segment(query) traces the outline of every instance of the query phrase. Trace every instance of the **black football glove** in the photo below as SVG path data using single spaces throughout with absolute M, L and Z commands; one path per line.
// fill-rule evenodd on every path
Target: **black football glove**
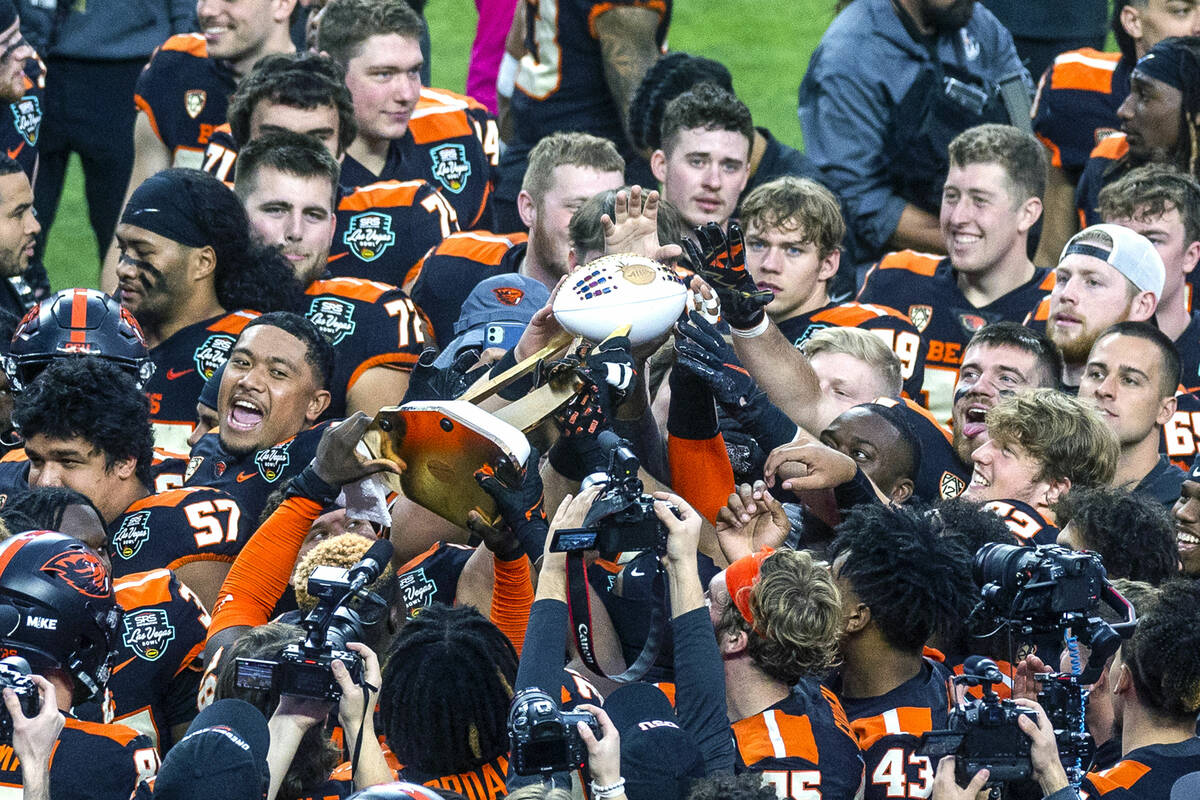
M 719 404 L 729 409 L 736 417 L 741 409 L 751 410 L 762 394 L 754 380 L 739 362 L 732 347 L 728 344 L 716 328 L 695 311 L 690 311 L 686 320 L 682 320 L 675 325 L 676 365 L 692 374 L 708 387 Z
M 402 402 L 425 400 L 452 400 L 460 396 L 488 371 L 489 366 L 473 368 L 479 359 L 479 352 L 472 349 L 464 350 L 448 368 L 441 369 L 434 366 L 434 362 L 438 356 L 438 351 L 433 348 L 426 348 L 421 354 L 410 375 L 409 385 Z
M 550 461 L 555 470 L 571 480 L 581 480 L 588 475 L 606 468 L 608 464 L 608 451 L 599 441 L 600 433 L 611 428 L 602 397 L 607 394 L 608 387 L 588 383 L 571 398 L 556 417 L 562 435 L 550 451 Z
M 761 322 L 765 313 L 764 307 L 775 298 L 770 290 L 759 290 L 755 281 L 745 268 L 744 243 L 740 227 L 734 222 L 729 222 L 727 235 L 715 222 L 694 229 L 696 242 L 685 238 L 684 245 L 691 269 L 707 282 L 719 296 L 723 318 L 733 327 L 743 330 L 753 328 Z
M 494 468 L 487 464 L 473 475 L 479 484 L 496 502 L 498 511 L 508 531 L 501 531 L 487 525 L 480 519 L 469 520 L 469 527 L 483 538 L 486 546 L 500 559 L 511 561 L 520 554 L 528 555 L 535 562 L 542 554 L 548 525 L 544 507 L 543 486 L 538 469 L 540 454 L 532 447 L 524 469 L 504 460 Z M 519 542 L 519 549 L 512 540 L 513 535 Z
M 581 362 L 578 372 L 589 382 L 601 387 L 608 387 L 608 393 L 614 404 L 618 404 L 630 394 L 636 386 L 637 373 L 631 350 L 632 346 L 628 337 L 622 336 L 606 340 L 590 349 L 580 348 Z

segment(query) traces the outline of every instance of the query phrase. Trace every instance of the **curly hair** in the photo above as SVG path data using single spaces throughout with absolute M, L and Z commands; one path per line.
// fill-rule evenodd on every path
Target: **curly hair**
M 771 677 L 791 685 L 807 676 L 821 676 L 836 664 L 842 622 L 841 597 L 827 569 L 807 552 L 780 548 L 762 562 L 758 580 L 750 590 L 750 608 L 756 625 L 752 627 L 732 601 L 723 609 L 717 627 L 718 632 L 733 630 L 747 633 L 747 652 L 756 665 Z
M 1121 647 L 1122 660 L 1129 667 L 1139 699 L 1142 703 L 1161 714 L 1183 720 L 1192 720 L 1200 709 L 1200 582 L 1175 580 L 1162 585 L 1156 602 L 1140 619 L 1133 637 Z
M 273 622 L 250 629 L 223 651 L 217 671 L 215 699 L 230 697 L 241 699 L 256 707 L 269 719 L 278 705 L 279 697 L 270 691 L 246 689 L 236 686 L 236 662 L 238 658 L 276 659 L 286 646 L 303 640 L 305 633 L 299 626 Z M 323 725 L 313 725 L 302 737 L 277 796 L 286 800 L 295 800 L 310 795 L 326 781 L 340 760 L 340 751 L 326 734 Z
M 727 67 L 717 61 L 679 51 L 673 51 L 661 57 L 647 70 L 630 103 L 629 116 L 630 137 L 637 148 L 646 152 L 661 148 L 661 126 L 664 110 L 671 100 L 700 83 L 711 83 L 732 94 L 734 90 L 732 76 Z
M 80 356 L 53 359 L 28 388 L 16 397 L 12 420 L 26 439 L 39 435 L 61 440 L 79 437 L 104 454 L 106 468 L 111 469 L 117 462 L 130 458 L 136 459 L 135 477 L 147 488 L 154 486 L 151 474 L 154 438 L 148 399 L 138 388 L 134 378 L 113 362 L 94 356 Z
M 793 176 L 783 176 L 758 186 L 748 193 L 742 203 L 740 221 L 748 236 L 770 229 L 799 230 L 805 240 L 816 247 L 819 257 L 824 258 L 839 248 L 846 229 L 838 200 L 827 188 L 812 180 Z
M 507 715 L 519 660 L 512 645 L 500 630 L 471 606 L 451 607 L 435 603 L 410 619 L 395 639 L 384 670 L 380 698 L 381 723 L 387 743 L 400 762 L 419 771 L 437 774 L 454 774 L 469 771 L 508 752 Z
M 1100 555 L 1110 579 L 1123 578 L 1158 585 L 1178 575 L 1178 551 L 1174 523 L 1169 513 L 1160 502 L 1148 496 L 1105 487 L 1095 487 L 1069 491 L 1053 508 L 1060 529 L 1071 523 L 1080 536 L 1085 548 Z
M 7 520 L 18 520 L 29 527 L 21 527 L 20 530 L 40 529 L 60 532 L 80 538 L 75 531 L 64 531 L 62 527 L 63 518 L 67 509 L 72 506 L 83 506 L 90 507 L 98 519 L 103 522 L 104 516 L 90 498 L 68 487 L 56 486 L 33 488 L 10 497 L 0 512 L 0 518 Z M 84 542 L 90 546 L 106 547 L 106 542 Z
M 1097 209 L 1104 221 L 1129 220 L 1148 222 L 1162 216 L 1173 209 L 1178 211 L 1188 242 L 1200 240 L 1200 183 L 1192 176 L 1181 171 L 1174 165 L 1151 163 L 1136 168 L 1123 175 L 1119 179 L 1104 186 L 1099 193 Z
M 702 83 L 679 95 L 668 103 L 663 113 L 660 136 L 660 148 L 668 154 L 675 147 L 679 132 L 698 128 L 731 131 L 743 135 L 749 143 L 753 143 L 755 134 L 751 113 L 745 104 L 734 94 L 710 83 Z
M 348 533 L 332 537 L 317 544 L 300 560 L 293 571 L 293 584 L 298 608 L 305 615 L 317 606 L 317 599 L 307 592 L 307 581 L 313 570 L 320 566 L 332 566 L 350 569 L 361 559 L 375 542 L 358 534 Z M 392 587 L 396 580 L 396 571 L 389 563 L 379 577 L 367 589 L 381 595 L 386 600 L 396 593 Z
M 686 800 L 774 800 L 776 793 L 770 785 L 763 783 L 761 772 L 747 772 L 736 775 L 713 775 L 692 783 Z
M 840 579 L 847 581 L 860 601 L 870 609 L 871 619 L 888 645 L 907 653 L 919 653 L 933 636 L 957 632 L 966 598 L 978 595 L 970 574 L 971 555 L 957 534 L 945 535 L 945 521 L 931 507 L 918 504 L 902 506 L 873 504 L 856 506 L 839 525 L 828 554 Z
M 1068 479 L 1073 489 L 1107 485 L 1115 474 L 1119 453 L 1119 449 L 1115 434 L 1103 421 L 1094 407 L 1054 389 L 1042 388 L 1025 391 L 1003 399 L 986 413 L 990 439 L 998 444 L 1017 444 L 1041 465 L 1036 480 Z
M 358 134 L 352 98 L 346 85 L 343 67 L 327 55 L 306 52 L 269 55 L 256 62 L 251 71 L 240 81 L 234 94 L 230 96 L 227 117 L 234 140 L 241 149 L 250 141 L 250 121 L 256 108 L 263 102 L 307 110 L 328 106 L 334 108 L 338 115 L 338 151 L 343 153 Z

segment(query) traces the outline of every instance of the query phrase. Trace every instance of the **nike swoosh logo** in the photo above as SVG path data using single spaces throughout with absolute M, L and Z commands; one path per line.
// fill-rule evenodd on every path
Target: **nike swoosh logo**
M 6 151 L 9 158 L 16 159 L 17 157 L 22 151 L 26 143 L 22 142 L 14 149 L 7 149 Z
M 255 477 L 256 472 L 239 472 L 236 477 L 236 481 L 240 483 Z
M 168 369 L 166 373 L 167 380 L 175 380 L 195 371 L 194 369 L 178 370 Z
M 630 573 L 631 577 L 642 577 L 645 573 L 640 570 L 640 568 L 630 568 Z
M 344 253 L 335 254 L 327 256 L 327 263 L 330 263 L 339 259 L 343 258 L 349 254 L 348 251 Z

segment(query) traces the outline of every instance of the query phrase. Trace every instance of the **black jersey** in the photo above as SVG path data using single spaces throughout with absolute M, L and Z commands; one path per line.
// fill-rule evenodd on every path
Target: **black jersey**
M 145 113 L 154 132 L 171 153 L 173 166 L 201 168 L 205 149 L 216 127 L 226 122 L 228 98 L 236 87 L 236 76 L 225 62 L 209 58 L 204 37 L 200 34 L 178 34 L 170 38 L 155 51 L 136 83 L 134 101 L 140 111 Z
M 905 313 L 928 344 L 925 379 L 922 388 L 923 402 L 939 420 L 950 420 L 953 394 L 965 346 L 975 332 L 989 323 L 1005 320 L 1021 322 L 1053 284 L 1053 273 L 1043 268 L 1037 269 L 1031 280 L 982 308 L 974 307 L 962 293 L 957 283 L 957 275 L 948 258 L 906 250 L 888 254 L 870 270 L 857 299 L 861 302 L 887 305 Z
M 208 486 L 221 489 L 236 500 L 243 515 L 254 530 L 271 493 L 283 486 L 311 463 L 321 436 L 330 423 L 324 422 L 303 430 L 290 438 L 270 447 L 244 455 L 233 455 L 225 451 L 216 432 L 204 435 L 192 450 L 184 478 L 184 487 Z
M 9 113 L 0 125 L 0 144 L 7 156 L 20 164 L 28 179 L 33 183 L 38 157 L 38 142 L 44 106 L 45 67 L 37 56 L 27 61 L 24 67 L 24 90 L 21 98 L 9 104 Z
M 1034 508 L 1019 500 L 1006 499 L 990 501 L 984 504 L 984 508 L 1000 516 L 1011 532 L 1026 545 L 1056 544 L 1059 529 Z
M 1076 205 L 1081 228 L 1103 222 L 1098 210 L 1099 194 L 1103 187 L 1117 180 L 1136 165 L 1128 159 L 1129 149 L 1128 141 L 1124 133 L 1113 133 L 1100 140 L 1093 149 L 1085 165 L 1076 189 Z
M 399 590 L 405 611 L 411 616 L 436 602 L 448 606 L 454 606 L 459 580 L 467 562 L 476 550 L 472 547 L 440 541 L 406 563 L 397 570 Z
M 1193 737 L 1182 742 L 1162 745 L 1150 745 L 1132 750 L 1116 766 L 1098 773 L 1088 773 L 1080 789 L 1080 797 L 1084 800 L 1101 797 L 1112 800 L 1127 798 L 1134 800 L 1173 800 L 1198 797 L 1200 792 L 1200 739 Z
M 49 777 L 53 798 L 86 798 L 90 800 L 128 800 L 141 781 L 151 779 L 157 772 L 159 761 L 158 753 L 146 737 L 127 726 L 83 721 L 68 714 L 50 758 Z M 0 744 L 0 797 L 21 797 L 22 780 L 19 761 L 15 755 L 11 744 Z
M 920 446 L 920 464 L 914 482 L 914 495 L 927 502 L 957 498 L 967 486 L 973 470 L 971 465 L 965 464 L 960 460 L 952 444 L 952 433 L 939 423 L 930 412 L 908 398 L 876 398 L 875 403 L 888 406 L 899 406 L 905 413 L 905 419 Z
M 184 457 L 188 452 L 187 440 L 195 426 L 197 401 L 206 381 L 225 362 L 243 328 L 259 314 L 252 311 L 235 311 L 184 327 L 150 350 L 150 359 L 156 366 L 155 372 L 143 388 L 150 402 L 150 414 L 155 434 L 155 446 L 170 454 Z
M 189 486 L 150 495 L 134 503 L 109 526 L 109 544 L 114 578 L 161 568 L 174 569 L 195 560 L 215 560 L 232 562 L 256 527 L 256 518 L 245 515 L 235 499 L 222 490 L 203 486 Z
M 329 255 L 328 269 L 335 276 L 363 278 L 403 286 L 423 256 L 446 237 L 459 230 L 458 214 L 446 196 L 423 179 L 378 181 L 351 189 L 344 189 L 336 210 L 336 227 Z
M 841 698 L 843 707 L 856 736 L 865 761 L 866 783 L 865 800 L 881 800 L 897 797 L 927 797 L 931 793 L 936 765 L 929 757 L 916 754 L 923 732 L 948 728 L 950 672 L 940 663 L 925 658 L 919 674 L 890 692 L 875 698 Z
M 896 355 L 900 362 L 904 392 L 908 397 L 919 400 L 925 373 L 925 359 L 929 345 L 908 317 L 888 306 L 852 302 L 839 304 L 830 304 L 820 309 L 784 320 L 778 324 L 779 330 L 798 348 L 815 332 L 829 327 L 853 327 L 868 330 L 880 337 Z
M 527 246 L 527 236 L 523 234 L 498 235 L 481 232 L 464 232 L 447 237 L 424 257 L 418 266 L 416 282 L 412 287 L 413 300 L 429 316 L 436 340 L 444 345 L 454 338 L 454 326 L 460 314 L 463 303 L 477 284 L 496 275 L 517 272 L 524 258 Z
M 1090 47 L 1059 54 L 1040 79 L 1032 110 L 1034 133 L 1049 148 L 1052 166 L 1063 168 L 1073 183 L 1077 180 L 1092 150 L 1101 139 L 1121 128 L 1117 110 L 1129 92 L 1133 64 L 1118 53 L 1101 52 Z
M 861 796 L 864 777 L 863 762 L 857 742 L 840 702 L 832 691 L 811 681 L 801 681 L 788 697 L 762 712 L 733 723 L 732 728 L 737 750 L 736 771 L 762 773 L 764 783 L 771 783 L 779 797 L 807 797 L 818 791 L 823 800 L 848 800 Z

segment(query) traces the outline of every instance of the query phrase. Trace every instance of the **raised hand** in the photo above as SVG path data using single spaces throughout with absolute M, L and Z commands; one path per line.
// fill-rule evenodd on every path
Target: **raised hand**
M 750 329 L 761 323 L 765 314 L 764 308 L 775 298 L 769 290 L 759 290 L 755 281 L 745 268 L 743 239 L 740 227 L 734 222 L 729 222 L 727 234 L 719 225 L 711 222 L 693 231 L 697 241 L 685 240 L 684 244 L 691 267 L 717 293 L 725 319 L 733 328 Z

